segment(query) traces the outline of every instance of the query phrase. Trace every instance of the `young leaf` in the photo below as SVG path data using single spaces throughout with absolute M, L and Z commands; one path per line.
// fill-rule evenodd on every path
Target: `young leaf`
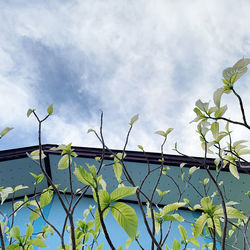
M 168 213 L 181 207 L 185 206 L 187 204 L 184 202 L 174 202 L 176 203 L 169 204 L 163 207 L 164 213 Z
M 9 131 L 13 129 L 13 128 L 6 127 L 5 129 L 0 132 L 0 138 L 1 138 L 6 135 Z
M 97 250 L 101 250 L 103 248 L 104 244 L 102 241 L 101 245 L 100 243 L 96 249 Z
M 194 166 L 190 168 L 189 171 L 189 175 L 192 175 L 195 171 L 199 169 L 199 167 L 196 167 Z
M 230 163 L 229 165 L 229 169 L 231 173 L 235 178 L 239 179 L 240 178 L 239 175 L 237 168 L 234 164 Z
M 132 238 L 128 238 L 126 242 L 126 246 L 125 244 L 126 248 L 127 249 L 128 249 L 130 245 L 133 241 L 133 239 Z
M 26 236 L 25 234 L 26 239 L 30 238 L 32 236 L 33 232 L 33 227 L 31 223 L 28 223 L 28 226 L 26 232 Z
M 209 218 L 207 214 L 203 214 L 196 220 L 194 230 L 194 237 L 197 238 L 201 233 L 204 227 L 206 222 L 207 222 L 208 218 Z
M 222 107 L 217 109 L 215 112 L 214 116 L 216 117 L 214 118 L 219 118 L 223 116 L 227 110 L 227 105 L 226 105 L 222 106 Z
M 139 114 L 137 114 L 133 116 L 130 121 L 129 125 L 131 125 L 132 126 L 136 120 L 137 121 L 139 118 Z
M 173 244 L 173 250 L 180 250 L 181 245 L 180 244 L 176 239 L 174 239 Z
M 1 201 L 1 206 L 7 198 L 9 194 L 13 193 L 13 189 L 11 187 L 7 187 L 5 188 L 0 191 Z
M 138 224 L 138 220 L 135 212 L 133 208 L 126 204 L 121 202 L 117 202 L 111 207 L 111 211 L 113 216 L 120 225 L 129 236 L 129 237 L 134 238 L 135 238 L 137 230 Z
M 182 225 L 178 225 L 178 228 L 180 233 L 183 240 L 186 241 L 187 235 L 187 233 L 185 229 Z
M 164 131 L 160 130 L 158 131 L 157 131 L 154 133 L 160 135 L 164 137 L 166 136 Z
M 31 244 L 42 248 L 46 248 L 47 247 L 45 243 L 43 242 L 45 241 L 39 238 L 35 238 L 30 240 L 29 239 L 29 244 Z
M 217 122 L 213 122 L 211 126 L 211 131 L 213 135 L 213 136 L 215 140 L 218 136 L 219 132 L 219 123 Z
M 79 181 L 87 185 L 89 185 L 93 187 L 95 187 L 95 183 L 93 178 L 91 174 L 90 174 L 82 167 L 80 166 L 79 168 L 75 163 L 75 168 L 74 172 L 73 172 L 75 176 L 76 176 Z
M 72 157 L 67 154 L 66 154 L 59 160 L 58 165 L 58 169 L 62 169 L 60 170 L 66 169 L 70 166 L 68 165 L 72 163 Z
M 120 184 L 121 182 L 122 169 L 122 165 L 120 163 L 116 162 L 113 164 L 113 169 L 117 180 Z
M 193 237 L 192 237 L 188 239 L 188 242 L 192 243 L 194 245 L 198 248 L 200 247 L 200 245 L 198 241 L 198 240 Z
M 28 117 L 36 110 L 34 109 L 28 109 L 27 113 L 27 117 Z
M 46 192 L 46 188 L 44 191 L 43 189 L 43 192 L 40 197 L 40 206 L 43 207 L 47 206 L 52 200 L 53 196 L 53 191 L 48 189 Z
M 52 115 L 53 111 L 53 104 L 52 104 L 48 107 L 47 111 L 48 115 Z
M 39 158 L 40 154 L 40 150 L 34 150 L 36 151 L 32 151 L 30 154 L 30 156 L 32 159 L 39 160 L 40 156 Z M 41 157 L 43 160 L 46 156 L 42 150 L 41 155 Z
M 214 102 L 214 103 L 216 106 L 216 107 L 220 108 L 221 97 L 224 92 L 224 88 L 220 88 L 218 89 L 214 92 L 213 98 Z
M 11 228 L 10 232 L 10 236 L 14 238 L 18 241 L 21 239 L 20 236 L 20 231 L 18 226 L 15 226 Z

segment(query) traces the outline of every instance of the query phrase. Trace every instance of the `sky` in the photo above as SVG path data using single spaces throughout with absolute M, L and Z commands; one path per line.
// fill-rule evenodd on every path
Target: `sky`
M 189 155 L 202 156 L 199 139 L 196 130 L 196 124 L 190 122 L 195 116 L 193 110 L 196 100 L 208 101 L 212 103 L 214 90 L 222 86 L 222 71 L 243 57 L 250 58 L 250 1 L 246 0 L 198 0 L 135 0 L 83 0 L 56 0 L 52 1 L 42 0 L 14 0 L 0 2 L 0 131 L 6 127 L 15 127 L 1 140 L 0 150 L 36 145 L 38 141 L 38 125 L 33 116 L 27 118 L 26 113 L 29 108 L 36 109 L 37 114 L 41 117 L 45 116 L 47 108 L 52 103 L 54 107 L 54 114 L 43 124 L 42 137 L 43 143 L 59 144 L 72 142 L 73 146 L 96 147 L 102 146 L 93 134 L 86 133 L 89 128 L 98 129 L 100 124 L 100 110 L 104 111 L 104 136 L 106 144 L 111 148 L 122 149 L 129 126 L 130 117 L 139 113 L 139 120 L 135 123 L 128 145 L 129 150 L 138 150 L 137 145 L 142 145 L 146 151 L 159 152 L 162 139 L 155 131 L 175 128 L 168 138 L 164 153 L 175 154 L 172 150 L 176 141 L 181 151 Z M 250 72 L 235 84 L 243 99 L 248 116 L 250 109 Z M 228 117 L 240 119 L 237 101 L 232 95 L 223 97 L 222 103 L 229 103 Z M 233 135 L 235 139 L 250 139 L 246 130 L 236 128 Z

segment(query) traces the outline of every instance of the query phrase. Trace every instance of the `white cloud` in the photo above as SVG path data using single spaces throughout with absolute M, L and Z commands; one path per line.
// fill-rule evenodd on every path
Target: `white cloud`
M 105 129 L 108 143 L 113 147 L 122 147 L 129 119 L 133 114 L 140 113 L 140 121 L 136 124 L 128 148 L 136 149 L 137 144 L 142 144 L 151 151 L 158 151 L 160 142 L 153 131 L 175 127 L 169 138 L 171 146 L 177 141 L 182 149 L 194 155 L 200 152 L 199 138 L 194 132 L 195 126 L 188 123 L 194 116 L 192 110 L 197 99 L 212 100 L 213 91 L 221 85 L 221 75 L 222 69 L 231 65 L 242 56 L 249 57 L 250 51 L 250 35 L 247 31 L 249 22 L 250 5 L 248 1 L 156 1 L 113 1 L 71 1 L 65 2 L 55 1 L 48 6 L 40 0 L 30 4 L 16 5 L 2 4 L 3 9 L 0 26 L 4 32 L 5 38 L 0 40 L 0 59 L 5 63 L 0 68 L 0 73 L 5 82 L 10 83 L 14 77 L 16 85 L 13 89 L 14 93 L 6 92 L 5 101 L 1 101 L 1 106 L 8 102 L 12 93 L 18 108 L 12 109 L 19 114 L 24 112 L 21 107 L 38 104 L 32 97 L 34 93 L 33 87 L 39 78 L 39 63 L 23 49 L 22 39 L 25 37 L 45 45 L 53 51 L 64 49 L 66 58 L 74 65 L 74 58 L 83 57 L 87 64 L 82 70 L 82 77 L 75 87 L 79 94 L 85 94 L 91 99 L 98 100 L 97 106 L 103 109 L 105 114 Z M 46 141 L 51 143 L 70 142 L 84 146 L 96 146 L 96 140 L 82 137 L 82 131 L 94 126 L 98 126 L 98 109 L 95 114 L 91 113 L 89 117 L 79 118 L 79 114 L 75 114 L 76 120 L 68 121 L 56 114 L 50 130 L 46 129 Z M 239 83 L 239 90 L 246 102 L 246 109 L 250 110 L 250 102 L 247 97 L 249 88 L 243 81 Z M 74 101 L 61 105 L 57 110 L 64 110 L 64 115 L 72 112 L 71 106 Z M 10 122 L 16 120 L 21 125 L 24 119 L 20 114 L 13 118 L 5 114 L 6 120 Z M 238 113 L 233 103 L 230 116 L 234 116 Z M 75 47 L 80 54 L 69 54 Z M 237 130 L 236 134 L 246 136 Z M 3 23 L 3 19 L 7 19 L 7 25 Z

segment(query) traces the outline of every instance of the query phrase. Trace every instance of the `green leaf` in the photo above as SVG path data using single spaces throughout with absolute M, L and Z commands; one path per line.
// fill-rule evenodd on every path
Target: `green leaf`
M 99 209 L 96 209 L 95 214 L 95 231 L 97 232 L 101 226 L 100 217 L 98 210 Z M 105 219 L 109 211 L 109 209 L 108 207 L 105 211 L 104 209 L 103 215 L 103 219 Z
M 168 131 L 165 132 L 165 137 L 168 137 L 166 136 L 174 130 L 174 128 L 170 128 L 166 130 Z
M 223 116 L 227 110 L 227 105 L 226 105 L 222 106 L 222 107 L 217 109 L 215 112 L 214 116 L 216 117 L 214 118 L 219 118 Z
M 180 244 L 176 239 L 174 239 L 173 244 L 173 250 L 180 250 L 181 245 Z
M 173 128 L 170 128 L 165 131 L 167 132 L 165 132 L 161 130 L 155 132 L 155 134 L 161 135 L 162 136 L 166 138 L 169 133 L 173 131 Z
M 5 188 L 0 191 L 1 199 L 1 206 L 7 198 L 9 194 L 13 193 L 13 189 L 11 187 L 7 187 Z
M 223 72 L 223 76 L 226 80 L 226 81 L 231 83 L 232 85 L 235 82 L 243 75 L 247 72 L 247 66 L 250 62 L 250 59 L 246 58 L 247 59 L 243 58 L 244 59 L 241 59 L 237 62 L 235 63 L 233 67 L 226 68 Z
M 13 191 L 14 194 L 16 192 L 23 189 L 27 189 L 29 187 L 27 186 L 19 185 L 15 187 Z
M 230 163 L 229 165 L 229 169 L 231 173 L 235 178 L 239 179 L 240 178 L 237 168 L 234 164 Z
M 36 246 L 43 248 L 46 248 L 47 247 L 45 243 L 43 242 L 45 241 L 39 238 L 35 238 L 30 240 L 29 239 L 29 243 Z
M 217 122 L 213 122 L 211 125 L 211 131 L 213 135 L 214 139 L 216 139 L 218 137 L 219 133 L 219 123 Z
M 205 184 L 206 186 L 209 181 L 209 178 L 205 178 L 203 182 L 204 186 Z
M 43 207 L 47 206 L 52 201 L 53 195 L 53 191 L 48 189 L 46 192 L 46 188 L 44 191 L 43 189 L 43 192 L 40 197 L 40 206 Z
M 155 230 L 158 235 L 160 231 L 160 224 L 156 219 L 155 224 Z
M 101 210 L 106 209 L 108 206 L 109 208 L 110 202 L 111 204 L 111 199 L 109 193 L 105 190 L 98 190 L 99 199 L 101 208 Z M 94 197 L 96 202 L 97 202 L 97 200 L 96 196 Z
M 133 239 L 132 238 L 128 238 L 126 242 L 126 246 L 125 244 L 126 249 L 128 249 L 130 245 L 133 241 Z
M 30 154 L 30 156 L 32 159 L 39 160 L 40 158 L 40 150 L 34 150 L 36 151 L 32 151 Z M 46 156 L 42 150 L 41 153 L 41 157 L 43 160 Z
M 241 59 L 235 63 L 233 67 L 236 68 L 243 68 L 247 66 L 249 63 L 250 65 L 250 59 L 248 58 L 243 58 Z
M 194 230 L 194 237 L 197 238 L 201 233 L 204 227 L 206 222 L 207 222 L 208 218 L 209 218 L 207 214 L 203 214 L 196 220 Z
M 15 240 L 19 241 L 21 239 L 20 236 L 20 231 L 18 226 L 15 226 L 11 228 L 10 232 L 10 236 L 14 238 L 15 238 Z
M 28 117 L 36 110 L 34 109 L 28 109 L 27 113 L 27 117 Z
M 181 207 L 185 206 L 187 204 L 184 202 L 174 202 L 176 203 L 169 204 L 163 207 L 163 209 L 164 213 L 168 213 Z
M 188 163 L 181 163 L 180 166 L 180 168 L 182 168 Z
M 184 171 L 181 176 L 182 181 L 184 181 L 185 173 Z
M 14 203 L 14 210 L 16 210 L 15 214 L 13 215 L 15 216 L 18 210 L 19 211 L 22 207 L 24 206 L 22 206 L 24 202 L 22 201 L 18 201 Z
M 188 239 L 188 242 L 192 243 L 194 245 L 198 248 L 200 247 L 200 245 L 198 241 L 198 240 L 193 237 L 192 237 Z
M 91 133 L 92 132 L 96 133 L 97 132 L 93 129 L 88 129 L 87 133 Z
M 121 182 L 122 168 L 122 166 L 119 162 L 115 162 L 113 165 L 113 169 L 117 180 L 120 184 Z
M 206 197 L 202 198 L 200 203 L 201 203 L 202 208 L 206 211 L 208 211 L 212 209 L 212 201 L 209 197 Z
M 6 127 L 5 129 L 0 132 L 0 138 L 1 138 L 6 135 L 9 131 L 13 129 L 14 128 Z
M 120 187 L 116 189 L 111 193 L 110 197 L 112 202 L 115 201 L 116 201 L 125 197 L 135 194 L 135 193 L 137 189 L 137 187 Z
M 183 240 L 186 241 L 187 235 L 187 233 L 185 229 L 182 225 L 178 225 L 178 228 L 180 233 Z
M 216 106 L 216 107 L 220 108 L 221 97 L 224 92 L 224 88 L 220 88 L 218 89 L 214 92 L 213 98 L 214 102 L 214 103 Z
M 139 118 L 139 114 L 137 114 L 133 116 L 130 121 L 129 125 L 131 125 L 132 126 L 136 120 L 137 121 Z
M 226 207 L 227 215 L 228 218 L 231 219 L 247 219 L 247 217 L 239 211 L 236 209 L 232 207 Z M 214 213 L 214 214 L 224 218 L 224 213 L 222 208 L 217 209 Z
M 73 172 L 75 176 L 76 176 L 79 181 L 87 185 L 94 187 L 96 186 L 93 178 L 91 174 L 90 174 L 82 167 L 80 166 L 79 168 L 75 163 L 75 168 L 74 172 Z
M 144 150 L 143 146 L 139 145 L 136 146 L 141 150 L 144 151 Z
M 62 156 L 58 163 L 58 169 L 62 169 L 60 170 L 66 169 L 70 166 L 68 165 L 72 163 L 72 157 L 67 154 L 63 155 L 65 156 Z
M 164 191 L 164 192 L 157 188 L 156 190 L 159 196 L 163 196 L 171 191 L 172 190 L 168 190 Z
M 197 100 L 195 104 L 201 111 L 206 112 L 207 112 L 209 104 L 210 103 L 203 103 L 200 99 L 198 100 Z
M 97 250 L 101 250 L 103 248 L 104 244 L 102 241 L 101 245 L 100 243 L 96 249 Z
M 236 154 L 241 155 L 250 154 L 250 150 L 248 149 L 243 149 L 236 152 L 238 153 Z
M 37 184 L 41 182 L 43 180 L 44 176 L 43 174 L 37 175 L 33 173 L 30 172 L 30 176 L 31 174 L 35 179 L 36 180 L 35 184 Z
M 29 219 L 30 221 L 34 221 L 38 219 L 40 217 L 39 210 L 40 209 L 35 209 L 36 212 L 31 212 Z
M 199 169 L 201 167 L 196 167 L 194 166 L 190 168 L 189 171 L 189 175 L 192 175 L 195 171 Z
M 222 236 L 221 225 L 220 226 L 220 221 L 219 217 L 215 216 L 213 217 L 214 219 L 215 228 L 216 232 L 219 236 L 220 238 Z
M 30 238 L 32 236 L 33 232 L 33 227 L 31 223 L 28 223 L 28 226 L 26 232 L 26 236 L 25 234 L 26 239 Z
M 165 221 L 178 221 L 180 222 L 184 221 L 184 218 L 178 214 L 165 214 L 166 215 L 162 216 L 162 219 Z
M 135 212 L 133 208 L 126 204 L 121 202 L 117 202 L 111 207 L 111 211 L 113 216 L 120 225 L 129 236 L 129 237 L 134 238 L 135 238 L 137 230 L 138 224 L 138 220 Z
M 157 131 L 154 133 L 162 136 L 165 137 L 165 132 L 161 130 Z
M 48 115 L 52 115 L 53 111 L 53 104 L 52 104 L 48 107 L 47 111 Z

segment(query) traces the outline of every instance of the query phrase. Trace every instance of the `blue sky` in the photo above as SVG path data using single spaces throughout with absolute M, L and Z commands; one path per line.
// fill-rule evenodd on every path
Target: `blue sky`
M 193 109 L 195 101 L 200 98 L 204 101 L 212 100 L 213 92 L 221 86 L 221 73 L 224 68 L 231 66 L 242 57 L 250 57 L 250 2 L 246 0 L 173 1 L 169 0 L 105 1 L 98 0 L 74 1 L 26 1 L 0 1 L 0 104 L 1 110 L 0 121 L 1 129 L 7 126 L 16 128 L 1 141 L 0 150 L 37 144 L 37 125 L 34 118 L 27 119 L 26 114 L 28 108 L 35 108 L 39 114 L 45 115 L 47 107 L 53 102 L 55 114 L 44 124 L 43 135 L 43 142 L 56 144 L 73 142 L 73 145 L 96 147 L 100 146 L 96 138 L 86 132 L 90 128 L 98 128 L 100 109 L 104 110 L 104 134 L 107 144 L 112 148 L 122 149 L 130 118 L 139 112 L 140 118 L 132 133 L 128 148 L 135 149 L 139 143 L 148 151 L 159 151 L 161 138 L 153 132 L 171 127 L 176 128 L 169 137 L 166 152 L 170 153 L 176 140 L 184 152 L 194 155 L 201 155 L 199 139 L 195 132 L 196 126 L 188 123 L 194 118 Z M 246 103 L 246 109 L 250 110 L 250 101 L 248 97 L 250 77 L 249 73 L 238 83 L 238 89 Z M 233 97 L 227 97 L 222 100 L 229 103 L 228 117 L 237 117 L 239 113 Z M 246 131 L 237 128 L 234 136 L 239 139 L 246 138 Z

